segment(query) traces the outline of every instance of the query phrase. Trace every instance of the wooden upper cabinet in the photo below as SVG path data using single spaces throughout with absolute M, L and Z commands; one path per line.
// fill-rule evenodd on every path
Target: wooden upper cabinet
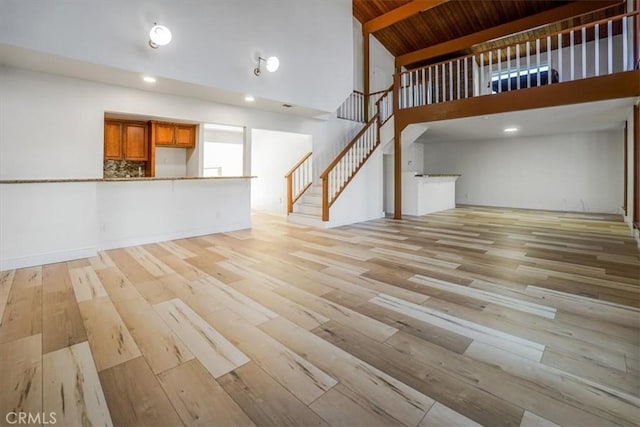
M 155 143 L 155 146 L 167 146 L 185 148 L 195 148 L 196 130 L 196 125 L 161 122 L 152 121 L 152 137 Z
M 125 123 L 123 131 L 124 139 L 124 156 L 125 160 L 142 161 L 148 160 L 149 155 L 147 131 L 147 125 L 143 123 L 139 124 Z
M 175 135 L 175 126 L 170 123 L 164 123 L 154 122 L 153 125 L 155 128 L 154 136 L 156 145 L 165 146 L 170 146 L 174 145 Z
M 123 158 L 122 129 L 122 122 L 112 121 L 105 121 L 104 126 L 104 160 L 119 160 Z
M 175 125 L 175 144 L 176 146 L 192 148 L 195 147 L 195 125 Z
M 105 120 L 104 127 L 104 160 L 117 160 L 146 161 L 149 157 L 149 141 L 147 127 L 146 123 L 116 120 Z

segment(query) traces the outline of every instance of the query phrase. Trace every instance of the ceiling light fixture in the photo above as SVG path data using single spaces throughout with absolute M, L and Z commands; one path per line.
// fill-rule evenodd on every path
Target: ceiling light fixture
M 144 81 L 148 83 L 156 83 L 157 79 L 151 76 L 144 76 L 142 77 L 143 81 Z
M 254 102 L 255 100 L 255 98 L 251 95 L 246 95 L 244 99 L 247 102 Z
M 164 46 L 170 43 L 172 39 L 172 35 L 169 29 L 165 26 L 154 23 L 154 25 L 151 29 L 149 33 L 149 46 L 154 49 L 156 49 L 161 46 Z
M 256 76 L 261 76 L 261 62 L 263 61 L 265 62 L 267 71 L 274 72 L 278 70 L 280 64 L 279 60 L 276 56 L 271 56 L 266 59 L 259 57 L 257 66 L 253 71 Z
M 508 133 L 513 133 L 518 131 L 520 129 L 516 127 L 508 127 L 504 129 L 503 132 Z

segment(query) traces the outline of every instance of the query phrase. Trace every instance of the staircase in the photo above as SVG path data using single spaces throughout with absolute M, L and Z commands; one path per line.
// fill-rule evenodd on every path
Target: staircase
M 371 106 L 366 107 L 368 111 L 373 112 L 373 116 L 358 133 L 345 147 L 342 151 L 320 175 L 321 185 L 312 185 L 311 176 L 300 183 L 298 167 L 302 161 L 297 164 L 286 176 L 288 184 L 287 196 L 289 209 L 288 222 L 321 227 L 330 227 L 330 208 L 351 181 L 380 144 L 380 128 L 391 116 L 393 112 L 392 103 L 392 87 L 371 97 Z M 354 91 L 337 111 L 338 118 L 359 122 L 363 122 L 365 107 L 363 100 L 364 95 L 360 92 Z M 304 189 L 296 195 L 295 187 Z
M 322 211 L 322 189 L 321 185 L 312 185 L 300 198 L 297 203 L 295 203 L 293 212 L 288 217 L 288 221 L 294 223 L 318 227 L 326 227 L 327 223 L 322 221 L 321 217 Z

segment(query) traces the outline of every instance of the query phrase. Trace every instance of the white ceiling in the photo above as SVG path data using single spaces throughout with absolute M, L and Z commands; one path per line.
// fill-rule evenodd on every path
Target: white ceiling
M 518 111 L 484 116 L 424 123 L 429 129 L 415 141 L 424 143 L 448 141 L 479 140 L 560 134 L 567 133 L 587 132 L 614 129 L 622 129 L 636 98 L 626 98 L 589 103 L 522 111 Z M 519 132 L 507 134 L 502 131 L 507 127 L 519 127 Z
M 250 104 L 244 100 L 245 94 L 170 79 L 158 78 L 155 84 L 145 83 L 142 79 L 143 75 L 139 73 L 91 63 L 3 44 L 0 44 L 0 66 L 7 66 L 59 75 L 153 92 L 190 97 L 218 103 L 313 118 L 325 119 L 326 112 L 310 108 L 298 106 L 284 107 L 282 102 L 257 98 Z
M 431 141 L 450 141 L 503 138 L 593 131 L 622 128 L 635 98 L 627 98 L 592 103 L 513 112 L 469 118 L 423 123 L 429 129 L 416 142 L 427 143 Z M 319 110 L 297 106 L 287 108 L 277 101 L 256 98 L 255 102 L 251 103 L 244 101 L 245 93 L 239 93 L 168 79 L 158 79 L 158 83 L 150 84 L 143 82 L 141 74 L 129 71 L 38 52 L 0 43 L 0 66 L 9 66 L 132 88 L 147 91 L 192 97 L 208 101 L 312 118 L 327 119 L 326 113 Z M 520 130 L 515 134 L 504 134 L 503 129 L 509 126 L 517 126 Z

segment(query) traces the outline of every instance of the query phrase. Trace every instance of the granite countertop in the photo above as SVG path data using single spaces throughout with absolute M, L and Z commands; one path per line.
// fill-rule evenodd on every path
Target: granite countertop
M 417 174 L 414 176 L 419 177 L 459 177 L 462 175 L 460 174 Z
M 172 181 L 179 180 L 219 180 L 242 179 L 247 179 L 256 178 L 256 176 L 231 176 L 229 177 L 140 177 L 118 178 L 64 178 L 26 179 L 4 180 L 0 180 L 0 184 L 20 184 L 24 183 L 28 184 L 33 183 L 57 183 L 80 182 L 111 182 L 134 181 L 159 181 L 168 180 Z

